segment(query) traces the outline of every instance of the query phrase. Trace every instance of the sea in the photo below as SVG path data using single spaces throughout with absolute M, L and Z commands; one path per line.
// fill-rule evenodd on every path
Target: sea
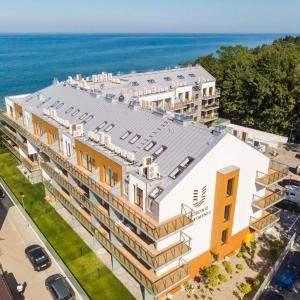
M 78 73 L 86 76 L 99 73 L 103 71 L 107 72 L 118 73 L 147 71 L 173 67 L 185 62 L 192 61 L 198 57 L 211 53 L 217 55 L 217 51 L 221 46 L 242 45 L 249 47 L 254 47 L 265 44 L 270 44 L 275 39 L 285 36 L 284 34 L 0 34 L 0 103 L 3 102 L 4 96 L 34 92 L 51 84 L 54 78 L 61 80 Z

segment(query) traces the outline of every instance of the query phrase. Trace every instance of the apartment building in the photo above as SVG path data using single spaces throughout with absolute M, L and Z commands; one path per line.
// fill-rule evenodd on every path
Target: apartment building
M 68 85 L 91 92 L 95 97 L 99 97 L 103 96 L 113 101 L 120 101 L 128 103 L 133 101 L 144 109 L 155 110 L 171 111 L 193 121 L 209 125 L 218 118 L 219 100 L 220 93 L 216 88 L 216 79 L 201 66 L 180 68 L 142 73 L 134 73 L 114 76 L 111 74 L 103 73 L 84 78 L 77 74 L 75 78 L 69 77 L 67 81 Z
M 127 270 L 141 286 L 145 299 L 158 299 L 175 292 L 189 279 L 196 275 L 201 268 L 230 255 L 239 248 L 244 240 L 249 240 L 255 232 L 264 232 L 279 220 L 279 210 L 272 206 L 283 198 L 283 191 L 275 184 L 289 174 L 286 166 L 273 161 L 257 150 L 220 128 L 211 129 L 169 111 L 144 109 L 134 101 L 118 100 L 88 89 L 80 88 L 69 82 L 57 82 L 44 89 L 29 95 L 5 97 L 6 108 L 1 112 L 1 128 L 6 146 L 20 159 L 23 171 L 32 182 L 43 181 L 47 198 L 62 204 L 111 255 L 114 268 L 121 267 Z

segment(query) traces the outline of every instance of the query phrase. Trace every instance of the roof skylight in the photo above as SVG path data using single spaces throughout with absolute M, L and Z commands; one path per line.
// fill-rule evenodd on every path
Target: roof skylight
M 191 157 L 189 156 L 179 164 L 169 175 L 169 177 L 175 180 L 193 161 L 194 159 Z
M 180 79 L 184 79 L 185 77 L 182 75 L 181 75 L 176 76 Z
M 106 129 L 105 127 L 105 130 L 103 131 L 108 132 L 115 126 L 114 124 L 110 124 Z
M 81 123 L 85 124 L 90 121 L 90 120 L 94 118 L 94 115 L 90 115 Z
M 74 108 L 72 105 L 71 107 L 66 110 L 65 113 L 67 114 L 71 112 Z
M 155 82 L 155 80 L 153 79 L 149 79 L 146 81 L 150 84 L 154 84 Z
M 133 81 L 135 82 L 132 82 L 132 86 L 139 86 L 139 83 L 137 81 Z
M 155 151 L 152 156 L 154 160 L 162 154 L 167 148 L 167 147 L 163 145 Z
M 156 142 L 155 141 L 151 141 L 149 144 L 144 147 L 144 150 L 148 151 L 152 149 L 156 144 Z
M 173 80 L 169 77 L 164 77 L 164 80 L 166 81 L 170 81 Z
M 97 126 L 94 131 L 95 132 L 97 132 L 106 125 L 107 125 L 107 121 L 102 122 L 99 126 Z
M 83 120 L 84 118 L 88 116 L 88 113 L 85 113 L 79 117 L 79 120 Z
M 71 116 L 75 116 L 81 111 L 79 109 L 75 110 L 71 115 Z
M 123 140 L 127 138 L 132 132 L 131 131 L 127 131 L 119 138 Z
M 65 103 L 61 103 L 57 105 L 56 109 L 57 109 L 61 108 L 64 104 Z
M 191 77 L 195 77 L 195 74 L 191 73 L 188 75 Z
M 134 136 L 129 142 L 129 143 L 133 144 L 137 142 L 140 138 L 141 136 L 137 134 L 137 135 Z

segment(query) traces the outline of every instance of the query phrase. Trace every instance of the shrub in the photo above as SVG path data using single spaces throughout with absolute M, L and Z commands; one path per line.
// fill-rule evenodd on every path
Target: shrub
M 238 299 L 240 300 L 241 298 L 238 292 L 239 291 L 234 290 L 232 293 L 233 295 L 234 296 Z
M 219 273 L 218 278 L 221 283 L 227 282 L 227 279 L 225 275 L 221 274 L 220 275 Z
M 284 247 L 284 242 L 281 240 L 276 240 L 272 242 L 272 244 L 271 248 L 274 248 L 280 250 Z
M 239 289 L 242 293 L 246 295 L 247 294 L 249 294 L 252 290 L 251 285 L 248 283 L 241 283 L 238 288 L 239 288 Z
M 210 285 L 213 287 L 215 287 L 219 285 L 219 283 L 217 279 L 213 279 L 210 281 Z
M 237 257 L 239 258 L 243 257 L 243 253 L 241 251 L 237 253 Z
M 232 274 L 233 270 L 232 272 L 232 264 L 230 262 L 226 261 L 224 261 L 223 264 L 224 268 L 225 266 L 225 270 L 228 274 Z
M 264 278 L 263 276 L 259 274 L 260 275 L 256 275 L 258 276 L 254 279 L 253 284 L 254 289 L 258 289 L 262 283 L 264 279 Z
M 269 257 L 271 260 L 275 260 L 277 257 L 279 253 L 278 249 L 272 248 L 270 249 L 269 249 L 268 253 Z
M 220 267 L 216 265 L 213 265 L 208 268 L 204 269 L 202 273 L 205 279 L 211 283 L 211 281 L 216 279 L 219 273 Z
M 256 246 L 256 241 L 251 241 L 250 244 L 250 248 L 249 252 L 252 262 L 253 260 L 256 252 L 257 244 Z
M 247 252 L 247 249 L 245 245 L 243 243 L 240 249 L 240 252 L 244 254 L 245 253 Z
M 240 271 L 242 271 L 244 267 L 242 264 L 236 264 L 236 269 Z
M 194 285 L 190 283 L 186 283 L 184 287 L 186 292 L 189 294 L 192 294 L 194 291 Z

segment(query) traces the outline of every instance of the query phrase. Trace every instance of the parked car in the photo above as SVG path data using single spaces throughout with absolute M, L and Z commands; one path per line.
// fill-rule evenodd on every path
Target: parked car
M 46 269 L 50 267 L 51 263 L 51 262 L 50 258 L 46 252 L 41 246 L 37 245 L 31 245 L 25 249 L 25 252 L 26 254 L 33 266 L 36 271 L 41 271 Z
M 54 274 L 47 278 L 45 282 L 45 285 L 52 295 L 54 299 L 59 300 L 75 300 L 75 294 L 69 283 L 67 281 L 61 274 Z
M 266 289 L 263 294 L 261 298 L 259 299 L 262 300 L 284 300 L 284 298 L 281 294 L 274 290 L 268 289 Z
M 5 198 L 5 194 L 1 188 L 0 190 L 0 199 L 4 199 Z

